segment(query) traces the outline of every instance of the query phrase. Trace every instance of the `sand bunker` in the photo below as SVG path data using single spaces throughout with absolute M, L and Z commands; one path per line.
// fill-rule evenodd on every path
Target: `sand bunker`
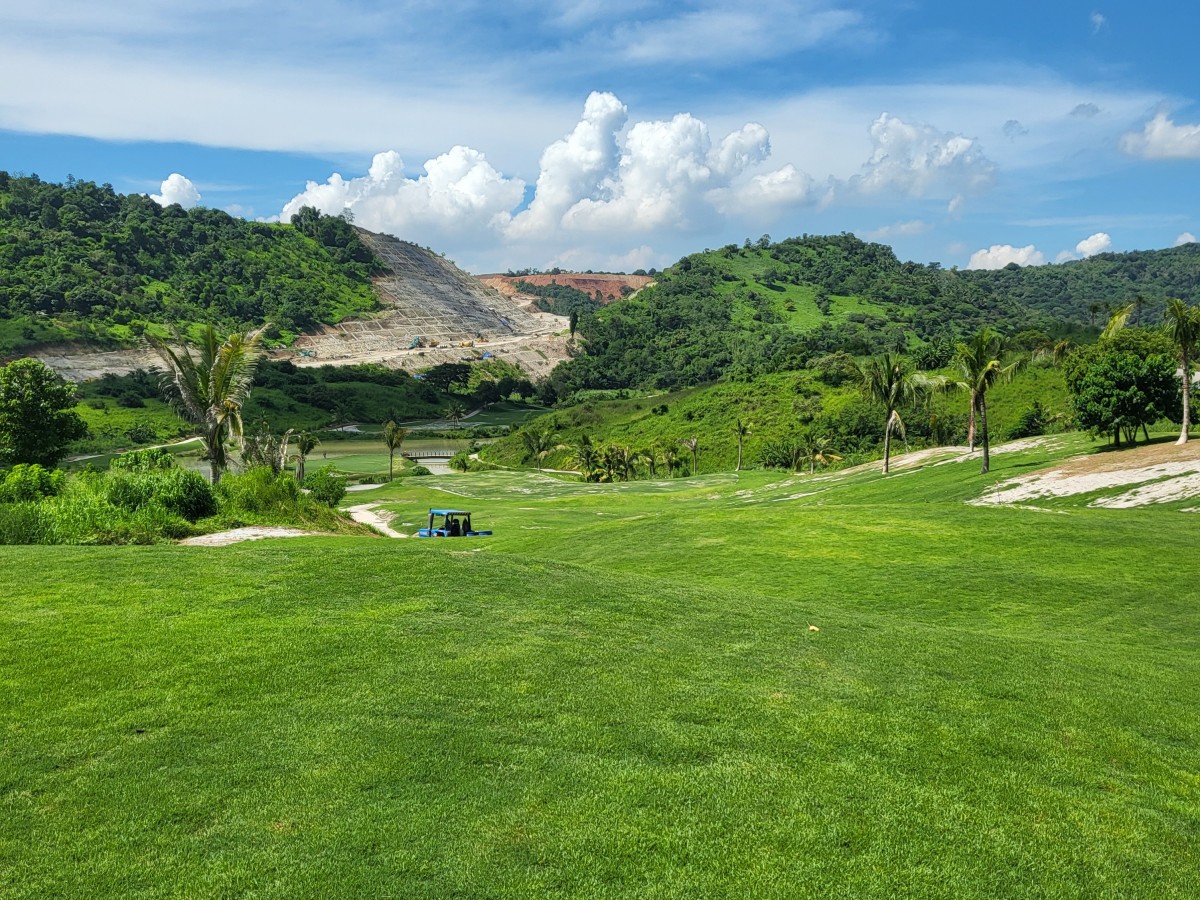
M 292 528 L 256 526 L 239 528 L 227 531 L 188 538 L 180 541 L 180 545 L 189 546 L 224 546 L 240 542 L 268 538 L 311 536 L 315 533 Z
M 1127 450 L 1092 454 L 1071 458 L 1052 468 L 1005 481 L 971 503 L 975 505 L 1019 504 L 1042 498 L 1059 498 L 1100 492 L 1127 487 L 1131 489 L 1094 499 L 1087 505 L 1106 508 L 1128 508 L 1200 497 L 1200 441 L 1181 446 L 1160 444 Z

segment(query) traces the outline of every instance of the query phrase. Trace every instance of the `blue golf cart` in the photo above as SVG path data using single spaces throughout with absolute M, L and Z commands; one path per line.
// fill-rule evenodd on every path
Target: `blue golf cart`
M 430 509 L 428 527 L 422 528 L 418 531 L 417 536 L 426 538 L 437 537 L 490 536 L 492 531 L 477 531 L 473 529 L 471 522 L 471 513 L 463 510 L 445 509 Z

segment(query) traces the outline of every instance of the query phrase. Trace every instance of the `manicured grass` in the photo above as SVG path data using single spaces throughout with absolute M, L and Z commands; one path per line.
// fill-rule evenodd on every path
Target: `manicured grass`
M 970 463 L 939 465 L 885 479 L 867 471 L 827 480 L 756 473 L 601 486 L 502 472 L 408 480 L 365 493 L 416 523 L 428 506 L 466 505 L 495 538 L 455 541 L 318 538 L 206 548 L 0 548 L 0 565 L 23 576 L 0 581 L 0 729 L 0 895 L 24 898 L 52 895 L 513 896 L 1191 897 L 1200 878 L 1200 588 L 1186 565 L 1200 536 L 1200 516 L 1170 510 L 980 509 L 963 504 L 987 485 L 1077 447 L 999 454 L 987 479 Z

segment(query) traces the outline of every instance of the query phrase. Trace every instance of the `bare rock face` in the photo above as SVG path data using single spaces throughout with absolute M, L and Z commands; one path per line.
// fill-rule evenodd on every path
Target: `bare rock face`
M 388 273 L 376 279 L 374 285 L 382 310 L 368 318 L 348 320 L 299 337 L 293 347 L 270 353 L 273 358 L 292 360 L 297 365 L 344 365 L 368 362 L 414 371 L 442 363 L 490 357 L 511 362 L 533 377 L 543 376 L 568 356 L 567 319 L 530 308 L 527 303 L 490 287 L 432 251 L 393 237 L 358 229 L 360 237 L 388 267 Z M 150 350 L 98 351 L 81 346 L 46 347 L 33 354 L 68 378 L 79 382 L 110 372 L 121 374 L 155 365 L 157 358 Z
M 566 318 L 529 310 L 525 304 L 483 283 L 437 254 L 409 242 L 359 229 L 360 237 L 390 270 L 374 282 L 383 310 L 369 319 L 349 320 L 300 337 L 292 349 L 281 354 L 301 365 L 377 362 L 393 368 L 420 369 L 443 362 L 480 358 L 485 354 L 514 363 L 532 376 L 545 375 L 558 362 L 567 358 L 567 339 L 557 334 L 567 328 Z

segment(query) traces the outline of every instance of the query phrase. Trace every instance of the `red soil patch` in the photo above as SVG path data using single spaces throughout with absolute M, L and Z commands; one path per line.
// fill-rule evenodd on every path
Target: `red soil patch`
M 520 281 L 539 286 L 545 286 L 556 283 L 574 288 L 594 297 L 599 290 L 603 303 L 609 303 L 622 298 L 622 289 L 627 286 L 635 292 L 655 280 L 648 276 L 616 274 L 596 274 L 562 273 L 557 275 L 543 274 L 520 276 L 512 276 L 495 274 L 479 276 L 481 281 L 511 296 L 521 295 L 515 283 Z

